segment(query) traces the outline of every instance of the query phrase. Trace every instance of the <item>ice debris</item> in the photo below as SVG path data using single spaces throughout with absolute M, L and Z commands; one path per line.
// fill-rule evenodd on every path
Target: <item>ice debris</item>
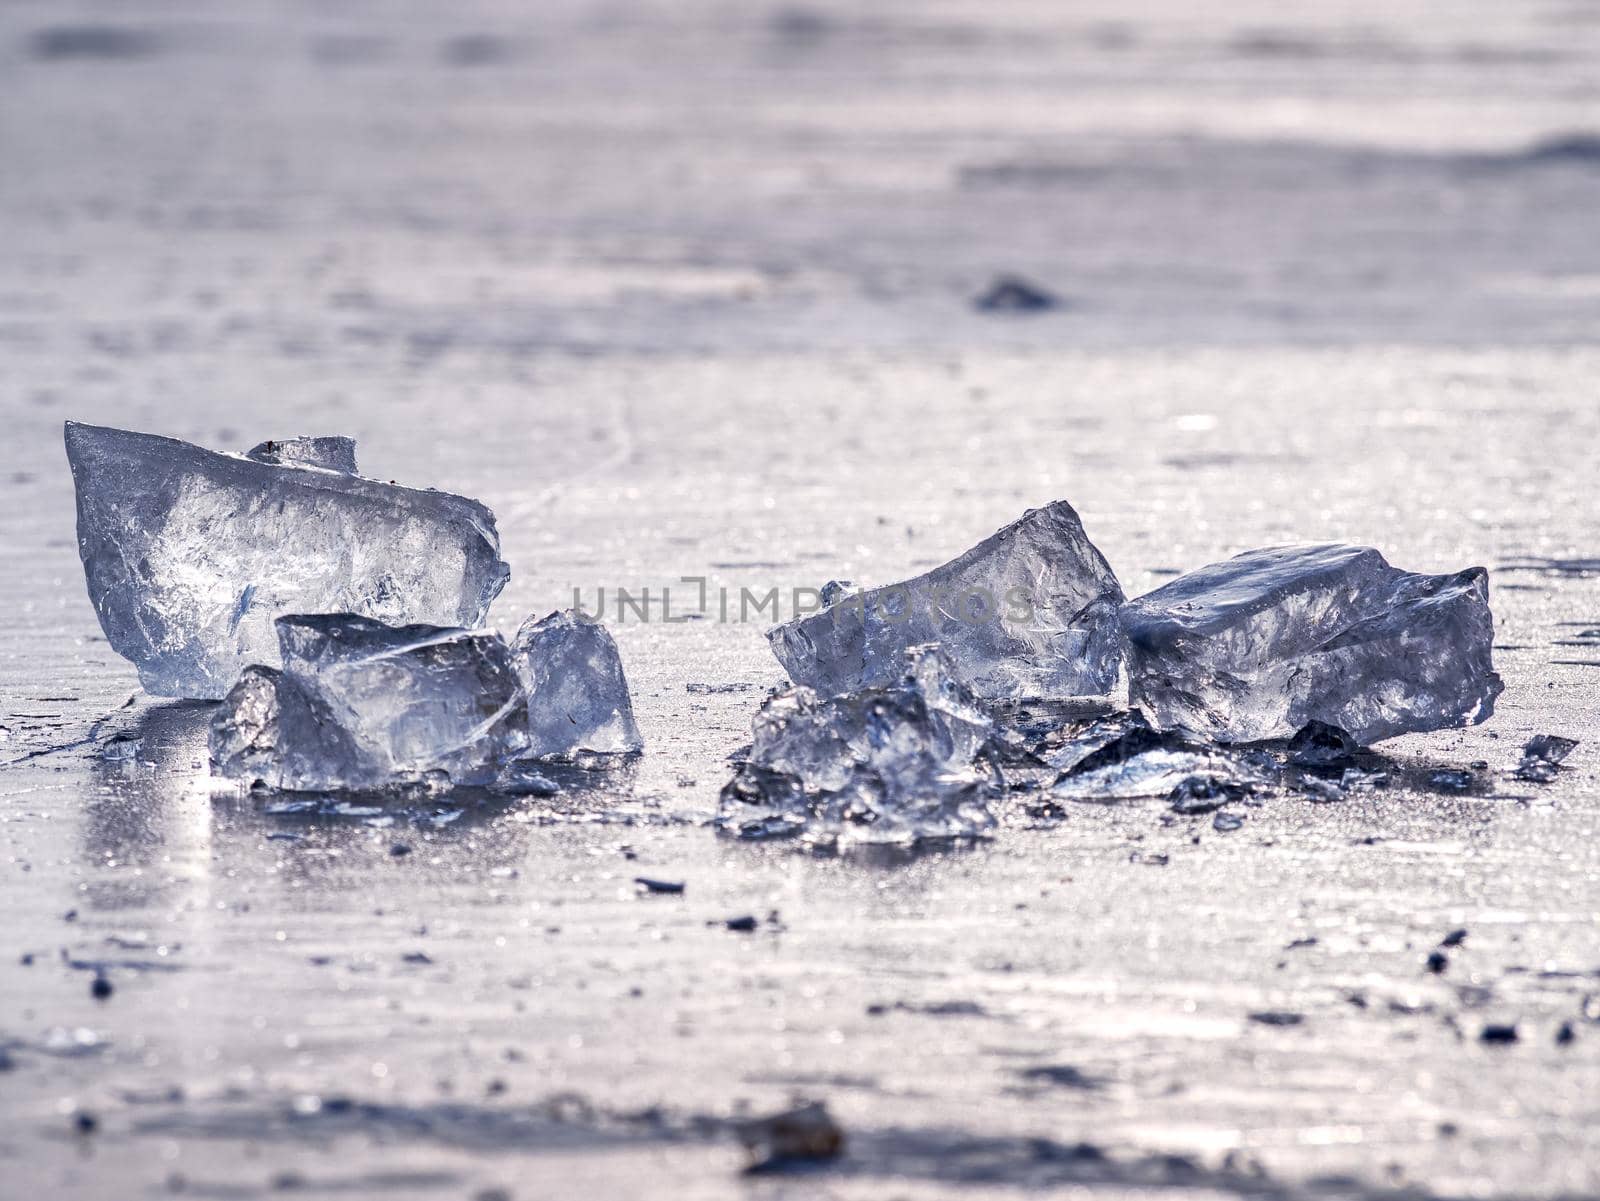
M 1320 721 L 1310 721 L 1290 739 L 1287 748 L 1288 762 L 1303 767 L 1341 767 L 1351 762 L 1360 749 L 1354 739 L 1344 730 Z
M 603 628 L 576 620 L 569 611 L 526 625 L 514 649 L 497 633 L 420 625 L 394 627 L 356 615 L 291 615 L 276 621 L 282 667 L 247 667 L 213 718 L 209 742 L 214 772 L 283 791 L 334 792 L 478 786 L 510 794 L 550 794 L 557 787 L 540 769 L 540 762 L 585 751 L 639 745 L 616 648 Z M 577 720 L 603 713 L 608 720 Z
M 641 749 L 643 742 L 633 716 L 630 696 L 616 644 L 606 627 L 567 609 L 537 620 L 531 618 L 520 628 L 515 641 L 515 662 L 527 700 L 529 754 L 535 757 L 627 754 Z
M 863 593 L 842 595 L 830 588 L 834 603 L 820 611 L 776 627 L 768 634 L 772 649 L 794 682 L 829 696 L 892 685 L 901 674 L 907 650 L 925 643 L 940 643 L 953 678 L 985 700 L 1102 695 L 1116 686 L 1123 650 L 1116 614 L 1124 595 L 1107 561 L 1087 538 L 1077 513 L 1063 500 L 1029 512 L 954 560 L 916 578 Z
M 366 791 L 406 786 L 487 785 L 527 747 L 523 697 L 511 650 L 497 633 L 417 625 L 392 627 L 365 617 L 344 614 L 281 617 L 277 622 L 282 670 L 256 665 L 246 670 L 212 720 L 210 752 L 216 772 L 288 791 Z
M 1239 797 L 1277 782 L 1278 765 L 1271 755 L 1258 751 L 1238 752 L 1193 741 L 1175 734 L 1153 730 L 1138 713 L 1127 713 L 1097 721 L 1044 756 L 1046 761 L 1063 769 L 1050 789 L 1055 798 L 1075 800 L 1108 801 L 1141 797 L 1171 796 L 1178 811 L 1199 812 L 1207 809 L 1193 802 Z
M 737 1123 L 734 1129 L 750 1158 L 749 1170 L 755 1172 L 774 1169 L 795 1162 L 830 1160 L 839 1156 L 846 1145 L 844 1132 L 822 1102 L 807 1102 L 786 1111 Z
M 280 651 L 273 621 L 286 614 L 352 613 L 391 623 L 476 627 L 507 579 L 492 512 L 476 501 L 442 492 L 402 487 L 356 476 L 353 443 L 344 438 L 301 438 L 263 444 L 246 456 L 212 452 L 174 439 L 67 422 L 66 449 L 76 485 L 79 545 L 91 598 L 111 647 L 137 665 L 144 688 L 154 695 L 211 699 L 223 697 L 249 664 L 276 666 Z
M 811 841 L 901 843 L 982 835 L 996 824 L 986 802 L 996 789 L 996 773 L 976 763 L 991 734 L 992 723 L 971 692 L 956 680 L 950 662 L 937 647 L 910 649 L 895 683 L 828 698 L 806 687 L 790 688 L 771 697 L 755 716 L 749 755 L 722 793 L 718 827 L 743 837 L 805 836 Z
M 290 439 L 270 440 L 259 444 L 246 453 L 246 458 L 273 465 L 313 467 L 351 475 L 357 475 L 356 448 L 353 438 L 341 436 L 301 436 Z
M 1371 548 L 1328 544 L 1264 548 L 1192 572 L 1124 606 L 1120 615 L 1128 643 L 1130 698 L 1157 725 L 1228 743 L 1287 737 L 1314 720 L 1338 727 L 1362 745 L 1406 732 L 1462 725 L 1486 719 L 1502 686 L 1491 662 L 1492 625 L 1486 572 L 1481 567 L 1435 577 L 1396 570 Z
M 1577 740 L 1549 734 L 1540 734 L 1530 739 L 1524 747 L 1521 761 L 1512 774 L 1518 779 L 1539 783 L 1550 783 L 1560 772 L 1562 763 L 1579 744 Z
M 119 733 L 107 740 L 101 747 L 101 757 L 106 760 L 124 762 L 136 760 L 143 750 L 143 739 L 137 736 Z

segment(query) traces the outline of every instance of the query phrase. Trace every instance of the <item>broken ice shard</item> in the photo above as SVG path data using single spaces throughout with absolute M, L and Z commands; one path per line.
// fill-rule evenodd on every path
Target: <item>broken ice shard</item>
M 1340 728 L 1362 745 L 1398 734 L 1484 721 L 1503 685 L 1491 664 L 1492 625 L 1486 572 L 1480 567 L 1437 577 L 1400 571 L 1371 548 L 1331 544 L 1265 548 L 1199 569 L 1125 605 L 1121 621 L 1128 640 L 1130 697 L 1157 725 L 1227 742 L 1287 737 L 1314 721 Z
M 629 691 L 616 644 L 604 626 L 585 619 L 572 609 L 525 621 L 515 639 L 515 661 L 527 699 L 529 750 L 530 757 L 568 757 L 587 754 L 623 754 L 641 750 L 642 739 L 634 719 Z
M 374 791 L 409 786 L 490 785 L 506 763 L 526 750 L 522 693 L 511 650 L 497 633 L 418 625 L 392 627 L 359 615 L 293 615 L 276 621 L 283 669 L 254 666 L 245 671 L 213 718 L 210 735 L 213 769 L 220 774 L 289 791 Z
M 353 439 L 341 436 L 301 436 L 290 439 L 270 440 L 259 444 L 246 453 L 247 458 L 268 464 L 315 467 L 351 475 L 357 474 L 355 443 Z
M 1124 595 L 1107 561 L 1087 538 L 1077 513 L 1064 500 L 1029 512 L 954 560 L 912 580 L 837 599 L 825 609 L 774 628 L 768 635 L 775 654 L 795 682 L 828 696 L 893 684 L 902 672 L 907 649 L 934 642 L 943 646 L 953 677 L 987 700 L 1103 695 L 1116 685 L 1121 659 L 1121 638 L 1116 615 Z
M 246 668 L 212 717 L 209 739 L 211 766 L 216 774 L 250 782 L 274 783 L 282 779 L 278 758 L 281 671 L 253 664 Z
M 992 731 L 990 720 L 973 694 L 953 678 L 949 661 L 938 647 L 914 648 L 902 662 L 902 677 L 889 686 L 826 699 L 809 688 L 791 688 L 768 699 L 755 718 L 749 758 L 723 792 L 718 826 L 746 837 L 804 834 L 818 842 L 901 842 L 980 835 L 995 825 L 986 803 L 995 774 L 974 766 Z
M 1539 734 L 1529 740 L 1523 750 L 1521 762 L 1512 774 L 1517 778 L 1539 783 L 1549 783 L 1559 775 L 1562 763 L 1579 744 L 1577 740 L 1549 734 Z
M 353 443 L 340 438 L 305 438 L 261 445 L 249 457 L 211 452 L 174 439 L 68 422 L 64 436 L 77 491 L 79 545 L 90 596 L 111 646 L 137 666 L 144 688 L 154 695 L 220 699 L 249 664 L 276 665 L 279 645 L 272 621 L 285 614 L 350 612 L 393 623 L 477 626 L 507 578 L 492 513 L 478 502 L 446 493 L 402 487 L 355 476 Z
M 1173 733 L 1153 730 L 1139 714 L 1118 714 L 1092 722 L 1052 752 L 1046 761 L 1064 769 L 1051 787 L 1052 794 L 1058 798 L 1087 801 L 1105 801 L 1152 796 L 1239 795 L 1271 786 L 1277 779 L 1277 766 L 1270 756 L 1257 752 L 1233 753 L 1217 747 L 1199 744 Z

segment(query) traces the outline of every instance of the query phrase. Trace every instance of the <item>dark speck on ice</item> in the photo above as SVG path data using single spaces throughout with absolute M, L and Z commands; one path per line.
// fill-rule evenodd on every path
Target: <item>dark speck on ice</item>
M 1047 1064 L 1020 1069 L 1016 1074 L 1027 1082 L 1090 1091 L 1102 1088 L 1102 1081 L 1095 1077 L 1087 1075 L 1075 1066 L 1067 1064 Z
M 30 38 L 29 47 L 34 58 L 42 60 L 121 60 L 145 58 L 155 53 L 161 44 L 153 34 L 142 30 L 113 26 L 83 25 L 51 27 L 39 30 Z
M 1016 276 L 1000 276 L 974 300 L 974 306 L 981 311 L 991 313 L 1038 313 L 1060 308 L 1063 302 L 1059 298 L 1035 284 Z
M 686 883 L 679 881 L 669 881 L 646 877 L 636 877 L 633 882 L 643 892 L 651 894 L 666 894 L 673 895 L 685 893 Z
M 1264 1025 L 1282 1027 L 1297 1026 L 1303 1023 L 1305 1019 L 1303 1014 L 1291 1011 L 1257 1011 L 1249 1014 L 1249 1018 L 1253 1022 Z

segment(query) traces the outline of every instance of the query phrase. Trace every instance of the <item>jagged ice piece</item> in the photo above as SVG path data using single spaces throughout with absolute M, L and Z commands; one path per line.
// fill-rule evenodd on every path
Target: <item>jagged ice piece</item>
M 492 513 L 479 502 L 447 493 L 401 487 L 353 475 L 354 445 L 337 438 L 299 439 L 257 447 L 257 455 L 277 454 L 280 462 L 220 453 L 155 435 L 67 423 L 64 437 L 77 491 L 78 537 L 90 597 L 112 648 L 136 664 L 145 690 L 155 695 L 212 699 L 223 697 L 247 665 L 278 663 L 277 617 L 294 613 L 354 613 L 393 623 L 478 626 L 507 577 Z
M 510 648 L 497 633 L 417 625 L 394 627 L 353 614 L 288 616 L 278 620 L 282 671 L 256 666 L 245 671 L 213 718 L 210 739 L 213 767 L 218 773 L 288 791 L 375 791 L 407 786 L 491 785 L 507 763 L 527 749 L 522 691 Z
M 279 691 L 281 672 L 273 668 L 253 664 L 245 669 L 212 718 L 209 737 L 211 767 L 216 774 L 237 779 L 270 783 L 282 778 L 277 759 L 278 751 L 280 706 Z
M 954 679 L 948 659 L 938 647 L 911 650 L 894 685 L 828 698 L 801 686 L 771 696 L 755 717 L 749 758 L 723 792 L 718 825 L 745 837 L 804 833 L 815 841 L 898 842 L 980 835 L 995 825 L 985 801 L 993 774 L 975 769 L 974 762 L 991 734 L 992 723 L 971 692 Z
M 934 642 L 942 645 L 953 677 L 987 700 L 1102 695 L 1116 686 L 1121 660 L 1121 638 L 1116 615 L 1124 595 L 1107 561 L 1087 538 L 1077 513 L 1063 500 L 1029 512 L 954 560 L 916 578 L 863 593 L 838 597 L 825 609 L 778 626 L 768 634 L 773 650 L 793 681 L 828 696 L 893 684 L 902 671 L 908 648 Z
M 341 436 L 299 436 L 289 439 L 270 440 L 259 444 L 246 453 L 247 458 L 268 464 L 315 467 L 351 475 L 357 474 L 356 445 L 352 438 Z
M 1050 789 L 1055 797 L 1074 800 L 1105 801 L 1172 794 L 1175 789 L 1245 792 L 1274 783 L 1279 772 L 1271 756 L 1254 750 L 1237 752 L 1193 742 L 1175 733 L 1153 730 L 1139 713 L 1120 713 L 1094 721 L 1045 756 L 1046 762 L 1064 768 Z
M 1131 700 L 1158 726 L 1232 743 L 1286 737 L 1316 720 L 1341 729 L 1363 745 L 1398 734 L 1468 724 L 1488 717 L 1502 685 L 1490 661 L 1493 632 L 1486 573 L 1481 567 L 1435 577 L 1397 570 L 1372 548 L 1327 544 L 1262 548 L 1192 572 L 1122 607 L 1121 620 L 1127 640 Z
M 585 753 L 624 754 L 641 750 L 643 743 L 633 715 L 630 694 L 615 641 L 603 625 L 585 619 L 570 609 L 525 622 L 515 638 L 515 662 L 527 699 L 527 725 L 530 757 L 559 757 Z

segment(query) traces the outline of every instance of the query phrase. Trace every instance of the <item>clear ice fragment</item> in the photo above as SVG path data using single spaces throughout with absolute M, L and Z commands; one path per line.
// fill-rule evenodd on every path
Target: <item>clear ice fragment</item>
M 494 782 L 492 790 L 507 796 L 554 796 L 560 791 L 559 785 L 544 774 L 538 761 L 519 758 L 505 765 Z
M 109 739 L 101 746 L 101 756 L 104 760 L 125 762 L 136 760 L 143 750 L 143 738 L 126 734 L 116 734 Z
M 1182 739 L 1153 730 L 1143 716 L 1133 712 L 1122 711 L 1100 717 L 1066 731 L 1038 749 L 1039 758 L 1046 764 L 1068 773 L 1082 773 L 1127 760 L 1146 751 L 1161 749 L 1180 749 L 1185 745 Z
M 990 737 L 992 724 L 972 693 L 953 678 L 948 660 L 938 647 L 913 648 L 895 684 L 830 698 L 799 686 L 771 696 L 755 717 L 749 757 L 723 792 L 718 826 L 745 837 L 801 834 L 817 842 L 910 842 L 982 835 L 996 824 L 986 804 L 995 776 L 975 764 Z
M 1343 729 L 1313 720 L 1301 729 L 1289 740 L 1286 750 L 1289 764 L 1302 767 L 1343 767 L 1361 748 Z
M 1172 797 L 1176 801 L 1186 793 L 1237 790 L 1239 794 L 1275 784 L 1276 774 L 1266 762 L 1230 755 L 1221 750 L 1176 746 L 1159 746 L 1084 770 L 1072 770 L 1059 776 L 1050 791 L 1058 799 L 1101 802 L 1146 797 Z M 1196 783 L 1197 777 L 1206 781 L 1203 787 Z
M 320 438 L 265 444 L 255 452 L 280 461 L 212 452 L 174 439 L 68 422 L 64 437 L 77 492 L 79 546 L 91 600 L 112 648 L 136 664 L 145 689 L 154 695 L 212 699 L 223 697 L 248 664 L 277 665 L 280 650 L 273 620 L 288 613 L 354 613 L 393 624 L 478 625 L 507 578 L 492 512 L 474 500 L 441 492 L 395 486 L 345 472 L 355 464 L 348 439 Z
M 1091 721 L 1042 757 L 1049 764 L 1063 768 L 1050 789 L 1055 798 L 1084 801 L 1109 801 L 1142 797 L 1169 796 L 1180 811 L 1205 811 L 1182 802 L 1203 802 L 1220 795 L 1235 797 L 1276 784 L 1279 773 L 1278 761 L 1262 750 L 1237 751 L 1193 741 L 1175 732 L 1154 730 L 1138 712 L 1122 712 Z
M 775 654 L 795 683 L 829 696 L 895 684 L 910 648 L 933 642 L 942 646 L 953 678 L 985 700 L 1104 695 L 1116 685 L 1121 661 L 1121 638 L 1116 615 L 1124 595 L 1108 563 L 1086 536 L 1077 513 L 1063 500 L 1031 511 L 949 563 L 903 583 L 848 595 L 829 589 L 835 603 L 820 611 L 775 627 L 768 635 Z
M 393 627 L 358 615 L 294 615 L 278 619 L 282 670 L 254 666 L 245 671 L 213 718 L 210 739 L 213 769 L 221 774 L 287 791 L 377 791 L 418 786 L 434 790 L 454 785 L 493 785 L 507 763 L 524 752 L 527 744 L 522 693 L 510 648 L 497 633 L 417 625 Z
M 1401 733 L 1469 724 L 1489 717 L 1502 684 L 1491 663 L 1492 626 L 1486 573 L 1481 567 L 1433 577 L 1396 570 L 1371 548 L 1330 544 L 1263 548 L 1195 571 L 1123 606 L 1121 620 L 1128 642 L 1130 698 L 1157 725 L 1228 743 L 1287 737 L 1314 721 L 1339 728 L 1363 745 Z
M 299 436 L 291 439 L 270 440 L 259 444 L 246 453 L 246 458 L 273 465 L 313 467 L 351 475 L 357 475 L 355 440 L 342 436 Z
M 247 781 L 273 782 L 281 778 L 277 760 L 279 733 L 279 684 L 281 673 L 273 668 L 253 664 L 244 670 L 211 720 L 209 742 L 211 764 L 214 774 Z
M 819 595 L 821 604 L 826 608 L 837 603 L 848 595 L 851 581 L 830 580 L 821 587 Z
M 1197 774 L 1181 780 L 1168 795 L 1172 810 L 1179 814 L 1190 815 L 1214 812 L 1230 802 L 1248 795 L 1249 789 L 1235 779 L 1207 774 Z
M 530 758 L 569 757 L 587 754 L 614 755 L 638 752 L 644 745 L 633 715 L 630 694 L 615 641 L 603 625 L 586 619 L 571 609 L 526 621 L 515 638 L 515 661 L 527 699 L 527 726 Z
M 1559 775 L 1562 763 L 1579 744 L 1577 740 L 1549 734 L 1539 734 L 1530 739 L 1524 747 L 1521 761 L 1512 774 L 1518 779 L 1539 783 L 1549 783 Z

